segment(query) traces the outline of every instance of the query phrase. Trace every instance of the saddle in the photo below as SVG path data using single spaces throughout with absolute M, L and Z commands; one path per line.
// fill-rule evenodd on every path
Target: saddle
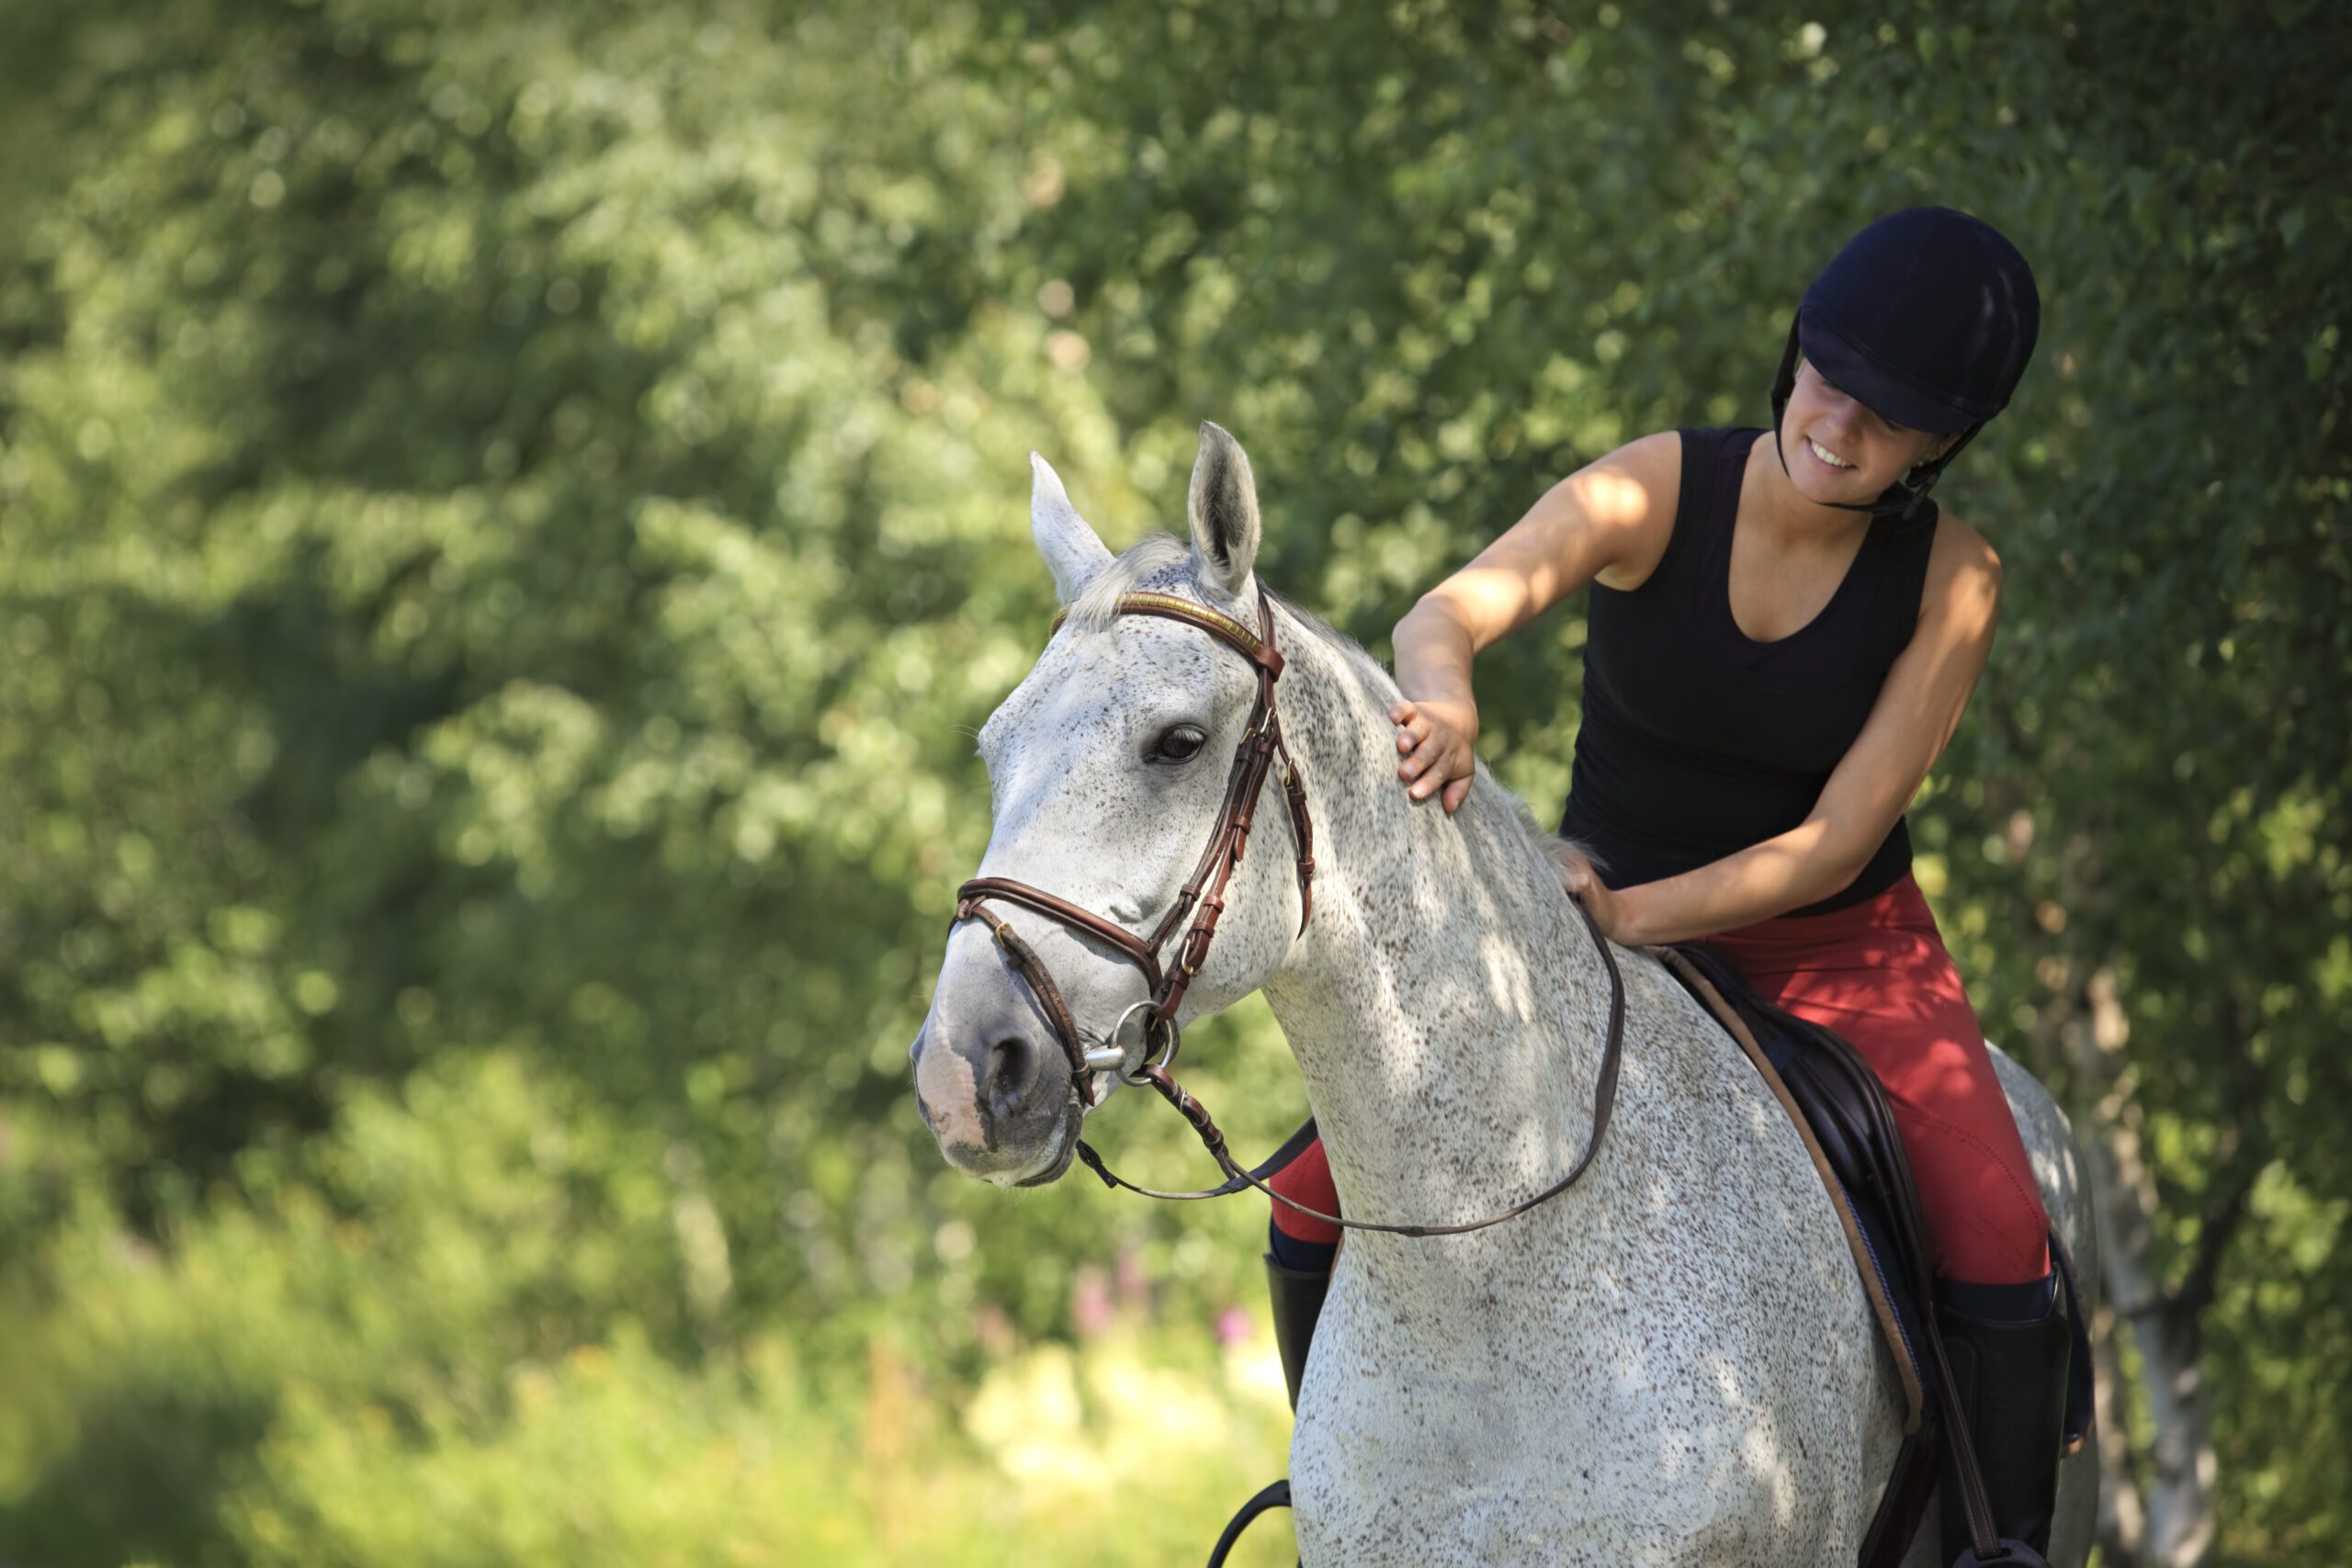
M 1931 1495 L 1948 1434 L 1931 1416 L 1941 1387 L 1935 1370 L 1943 1359 L 1934 1341 L 1932 1257 L 1908 1160 L 1879 1078 L 1852 1045 L 1834 1032 L 1777 1008 L 1755 994 L 1731 964 L 1701 942 L 1649 949 L 1732 1035 L 1790 1116 L 1825 1184 L 1901 1383 L 1905 1440 L 1858 1560 L 1861 1568 L 1889 1568 L 1901 1561 Z M 2087 1437 L 2092 1416 L 2091 1351 L 2071 1258 L 2053 1231 L 2049 1241 L 2074 1338 L 2064 1425 L 2064 1452 L 2075 1452 Z

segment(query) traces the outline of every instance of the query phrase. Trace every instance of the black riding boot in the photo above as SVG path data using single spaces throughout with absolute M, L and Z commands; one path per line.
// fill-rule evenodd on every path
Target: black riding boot
M 1270 1252 L 1265 1255 L 1277 1345 L 1292 1408 L 1295 1412 L 1310 1343 L 1331 1279 L 1329 1268 L 1317 1270 L 1286 1268 Z
M 2070 1325 L 2055 1308 L 2038 1321 L 1996 1322 L 1963 1314 L 1949 1305 L 1939 1305 L 1939 1325 L 1954 1376 L 1956 1396 L 1970 1423 L 1998 1536 L 2023 1543 L 2039 1555 L 2047 1551 L 2054 1508 L 2070 1347 Z M 1959 1562 L 1972 1543 L 1956 1486 L 1948 1472 L 1940 1513 L 1941 1560 Z

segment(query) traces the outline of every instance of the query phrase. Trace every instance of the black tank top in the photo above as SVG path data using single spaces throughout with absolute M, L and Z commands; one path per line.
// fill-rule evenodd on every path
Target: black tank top
M 1836 593 L 1815 619 L 1786 638 L 1758 644 L 1738 629 L 1728 598 L 1730 547 L 1744 466 L 1760 430 L 1681 430 L 1680 494 L 1671 536 L 1658 566 L 1632 592 L 1590 584 L 1580 726 L 1562 831 L 1599 852 L 1603 880 L 1613 888 L 1662 879 L 1727 856 L 1798 826 L 1811 812 L 1830 773 L 1858 736 L 1893 661 L 1911 638 L 1919 612 L 1938 511 L 1931 502 L 1910 522 L 1876 518 Z M 1859 875 L 1841 891 L 1789 914 L 1822 914 L 1869 899 L 1898 881 L 1912 863 L 1907 825 L 1899 818 Z

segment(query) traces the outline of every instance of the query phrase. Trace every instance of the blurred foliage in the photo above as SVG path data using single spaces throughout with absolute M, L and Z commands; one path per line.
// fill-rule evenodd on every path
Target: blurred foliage
M 1412 598 L 1568 468 L 1648 428 L 1757 420 L 1795 295 L 1842 239 L 1880 210 L 1935 199 L 1990 216 L 2034 258 L 2047 301 L 2041 354 L 2018 400 L 1945 485 L 2008 564 L 2005 627 L 1984 691 L 1914 818 L 1922 871 L 1990 1027 L 2079 1103 L 2115 1102 L 2153 1175 L 2160 1283 L 2198 1337 L 2222 1452 L 2220 1562 L 2328 1564 L 2352 1554 L 2352 1520 L 2326 1456 L 2352 1444 L 2352 1158 L 2332 1123 L 2352 1086 L 2346 424 L 2352 204 L 2341 174 L 2352 22 L 2309 5 L 1852 6 L 1062 4 L 510 7 L 424 0 L 96 0 L 0 14 L 0 1551 L 27 1562 L 1101 1560 L 1184 1558 L 1278 1461 L 1280 1413 L 1216 1387 L 1211 1314 L 1255 1296 L 1257 1210 L 1170 1214 L 1069 1184 L 1012 1198 L 946 1173 L 915 1117 L 903 1063 L 952 897 L 988 833 L 969 733 L 1033 657 L 1051 592 L 1026 543 L 1024 453 L 1046 451 L 1114 544 L 1175 521 L 1196 419 L 1216 416 L 1250 445 L 1267 503 L 1269 578 L 1376 648 Z M 1543 810 L 1565 791 L 1581 621 L 1571 612 L 1494 651 L 1479 671 L 1488 754 Z M 1194 1041 L 1197 1084 L 1246 1148 L 1269 1145 L 1304 1110 L 1276 1034 L 1257 1006 Z M 1142 1408 L 1201 1462 L 1143 1521 L 1066 1483 L 1038 1506 L 1034 1466 L 1122 1465 Z M 1114 1103 L 1101 1131 L 1150 1178 L 1190 1171 L 1176 1121 Z M 1125 1258 L 1133 1326 L 1066 1353 L 1085 1272 Z
M 110 1214 L 80 1213 L 46 1247 L 40 1277 L 6 1299 L 0 1385 L 33 1393 L 0 1431 L 0 1485 L 39 1475 L 35 1504 L 0 1512 L 0 1553 L 12 1562 L 219 1562 L 262 1564 L 686 1564 L 837 1562 L 1015 1563 L 1049 1556 L 1143 1565 L 1193 1555 L 1202 1526 L 1278 1468 L 1288 1421 L 1278 1363 L 1263 1337 L 1213 1353 L 1203 1336 L 1149 1336 L 1133 1313 L 1108 1317 L 1081 1361 L 1057 1343 L 1002 1355 L 948 1415 L 927 1371 L 899 1348 L 913 1325 L 875 1337 L 852 1378 L 812 1375 L 789 1317 L 769 1322 L 696 1366 L 660 1350 L 668 1317 L 690 1296 L 655 1159 L 551 1066 L 500 1053 L 424 1067 L 402 1095 L 366 1090 L 265 1206 L 223 1201 L 178 1234 L 167 1256 L 127 1239 Z M 1163 1505 L 1136 1518 L 1114 1487 L 1149 1482 Z M 1277 1528 L 1247 1561 L 1273 1562 Z

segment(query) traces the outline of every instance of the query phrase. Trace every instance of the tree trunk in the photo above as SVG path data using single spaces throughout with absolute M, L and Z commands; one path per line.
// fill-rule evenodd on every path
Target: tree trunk
M 2165 1289 L 2154 1258 L 2156 1181 L 2143 1155 L 2133 1071 L 2121 1051 L 2130 1029 L 2109 969 L 2101 968 L 2057 1027 L 2079 1085 L 2078 1126 L 2088 1160 L 2105 1280 L 2109 1336 L 2098 1357 L 2102 1385 L 2099 1416 L 2105 1433 L 2099 1536 L 2104 1562 L 2111 1568 L 2189 1568 L 2200 1562 L 2216 1535 L 2215 1461 L 2209 1399 L 2202 1381 L 2200 1321 L 2220 1253 L 2244 1206 L 2242 1194 L 2212 1213 L 2199 1241 L 2199 1260 L 2180 1290 Z M 2138 1354 L 2137 1379 L 2127 1387 L 2112 1330 L 2127 1325 Z M 2132 1453 L 2127 1422 L 2133 1405 L 2144 1410 L 2154 1438 L 2146 1453 Z

